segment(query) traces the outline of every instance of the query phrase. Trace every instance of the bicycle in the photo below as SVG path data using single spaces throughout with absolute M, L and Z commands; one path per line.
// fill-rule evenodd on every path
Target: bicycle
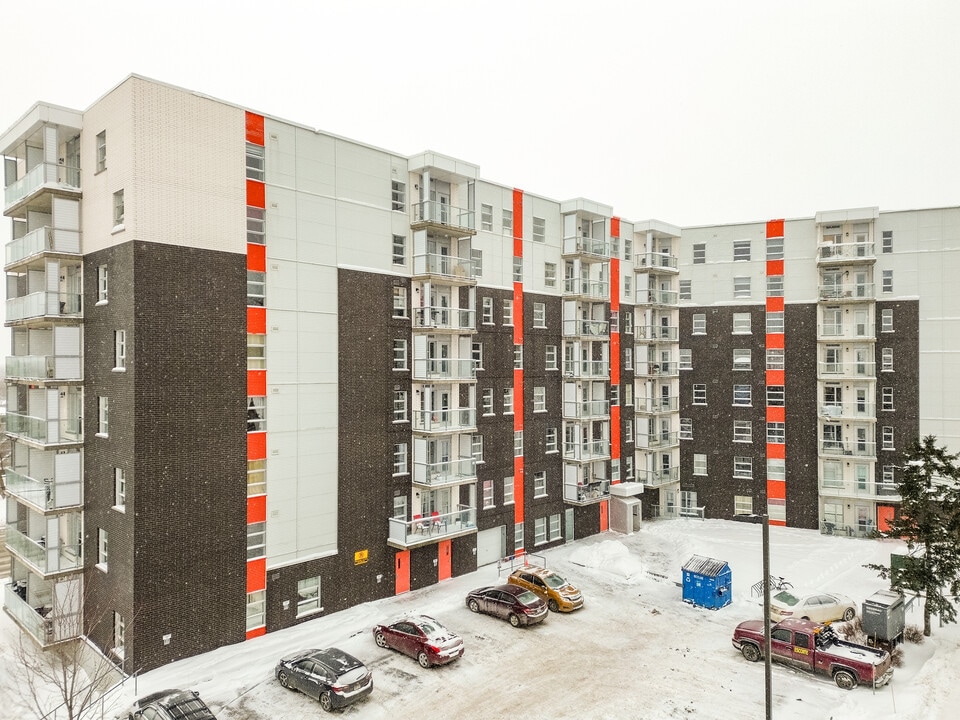
M 782 576 L 770 576 L 769 580 L 771 588 L 777 590 L 784 590 L 793 589 L 794 586 Z

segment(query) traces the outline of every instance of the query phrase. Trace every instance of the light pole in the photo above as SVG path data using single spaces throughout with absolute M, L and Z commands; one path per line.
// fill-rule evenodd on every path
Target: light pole
M 771 651 L 770 604 L 770 576 L 769 537 L 769 516 L 764 513 L 762 527 L 762 556 L 763 590 L 764 645 L 765 712 L 766 720 L 772 720 L 772 691 L 771 687 L 772 677 Z

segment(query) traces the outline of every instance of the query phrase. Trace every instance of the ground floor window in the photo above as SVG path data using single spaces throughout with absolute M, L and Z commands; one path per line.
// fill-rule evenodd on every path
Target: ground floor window
M 320 576 L 300 580 L 298 583 L 298 598 L 297 617 L 321 610 L 320 599 Z
M 265 626 L 265 590 L 259 590 L 247 594 L 246 611 L 246 629 L 248 631 Z
M 735 507 L 734 511 L 735 515 L 749 515 L 753 514 L 753 498 L 750 496 L 738 496 L 740 495 L 734 497 L 734 501 Z

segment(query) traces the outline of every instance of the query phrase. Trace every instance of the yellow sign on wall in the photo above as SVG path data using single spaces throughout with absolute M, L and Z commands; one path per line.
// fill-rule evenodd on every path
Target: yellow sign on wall
M 368 560 L 368 550 L 365 549 L 355 552 L 355 565 L 365 564 Z

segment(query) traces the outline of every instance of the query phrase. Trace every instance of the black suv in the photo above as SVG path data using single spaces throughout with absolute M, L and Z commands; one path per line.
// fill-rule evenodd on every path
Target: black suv
M 145 696 L 139 699 L 123 716 L 128 720 L 216 720 L 215 716 L 201 699 L 196 691 L 169 689 Z

